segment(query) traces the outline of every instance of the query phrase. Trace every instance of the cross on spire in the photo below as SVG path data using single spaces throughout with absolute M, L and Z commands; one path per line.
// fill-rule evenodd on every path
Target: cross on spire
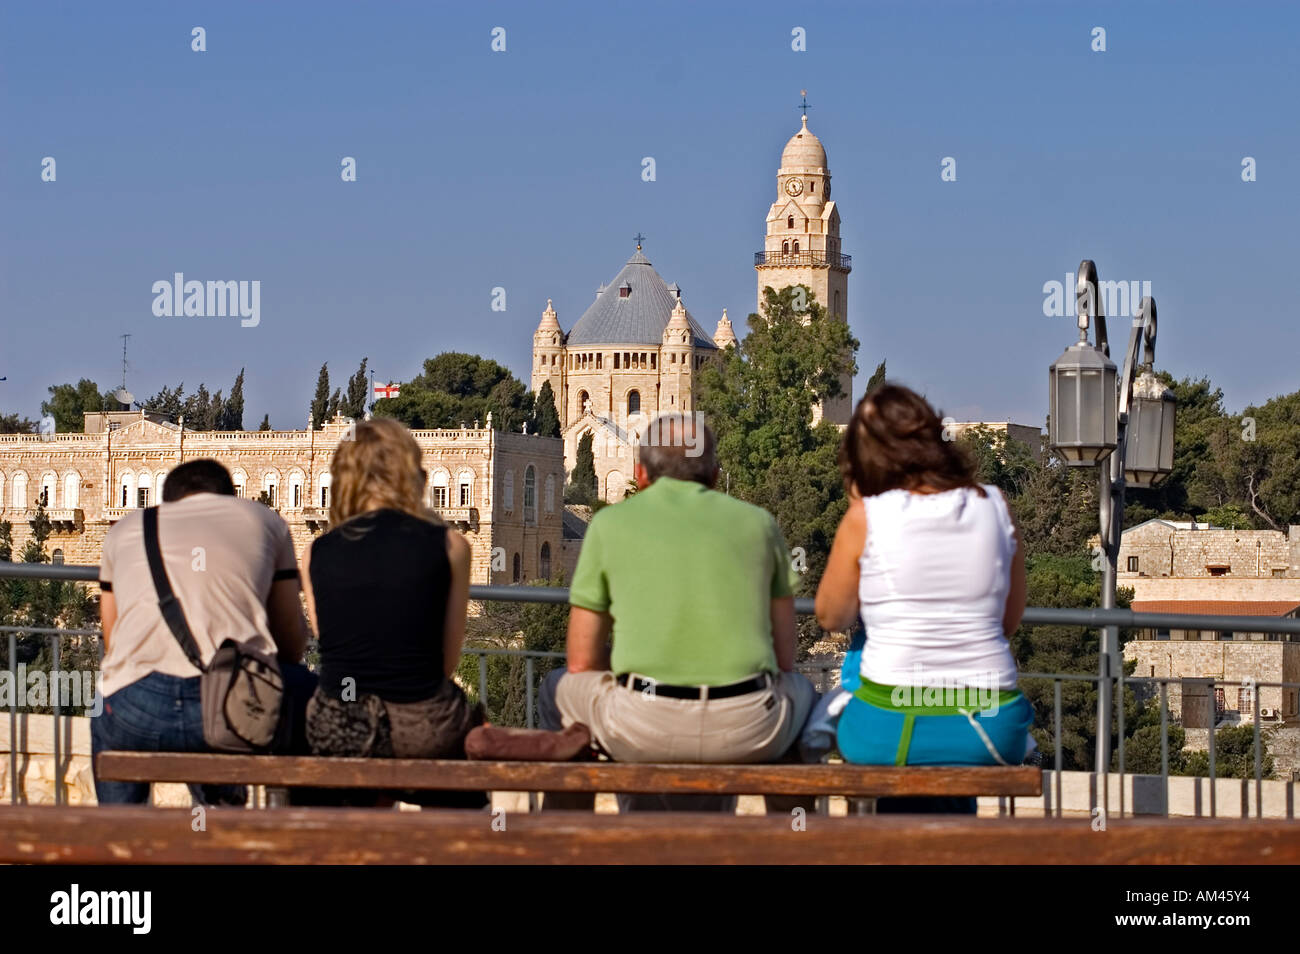
M 806 97 L 807 89 L 801 90 L 802 102 L 799 106 L 795 107 L 803 110 L 803 118 L 806 124 L 807 112 L 808 109 L 812 108 L 807 102 Z
M 636 247 L 639 252 L 642 247 L 642 243 L 646 237 L 639 232 L 633 237 L 637 244 Z

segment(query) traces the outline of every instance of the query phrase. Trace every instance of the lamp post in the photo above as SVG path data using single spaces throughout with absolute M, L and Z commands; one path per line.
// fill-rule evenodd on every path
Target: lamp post
M 1085 259 L 1078 268 L 1076 292 L 1079 338 L 1049 369 L 1049 444 L 1070 467 L 1092 467 L 1101 462 L 1099 481 L 1100 540 L 1103 557 L 1102 609 L 1115 608 L 1118 558 L 1126 486 L 1151 487 L 1172 470 L 1175 397 L 1161 385 L 1153 370 L 1156 333 L 1156 305 L 1152 298 L 1144 297 L 1132 326 L 1121 372 L 1112 362 L 1095 263 Z M 1112 679 L 1123 670 L 1118 655 L 1118 626 L 1102 627 L 1099 660 L 1096 766 L 1096 805 L 1104 819 L 1108 804 Z M 1088 327 L 1095 323 L 1095 346 L 1088 342 Z M 1139 348 L 1143 359 L 1139 374 Z

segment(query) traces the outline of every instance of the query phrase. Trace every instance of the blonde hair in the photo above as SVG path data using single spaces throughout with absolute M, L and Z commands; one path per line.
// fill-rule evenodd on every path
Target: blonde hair
M 424 506 L 423 497 L 426 480 L 420 447 L 405 426 L 392 418 L 377 418 L 356 424 L 352 438 L 341 441 L 335 451 L 331 465 L 331 492 L 330 523 L 336 527 L 353 517 L 379 509 L 391 508 L 434 522 L 442 522 Z

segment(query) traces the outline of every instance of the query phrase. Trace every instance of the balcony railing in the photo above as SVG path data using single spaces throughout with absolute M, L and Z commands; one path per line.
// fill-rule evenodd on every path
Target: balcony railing
M 1239 688 L 1243 683 L 1237 679 L 1126 676 L 1122 669 L 1111 681 L 1116 691 L 1116 769 L 1109 773 L 1099 791 L 1118 791 L 1118 814 L 1170 814 L 1171 779 L 1178 783 L 1180 796 L 1192 807 L 1180 813 L 1215 818 L 1221 803 L 1234 815 L 1263 817 L 1266 801 L 1271 814 L 1294 818 L 1297 779 L 1266 782 L 1263 776 L 1264 747 L 1260 689 L 1300 690 L 1300 682 L 1251 681 L 1250 711 L 1220 712 L 1208 721 L 1206 747 L 1208 776 L 1172 776 L 1167 731 L 1174 718 L 1168 703 L 1171 692 L 1182 692 L 1185 715 L 1188 702 L 1201 696 L 1214 697 L 1213 687 Z M 1255 630 L 1300 636 L 1300 619 L 1136 613 L 1129 610 L 1026 608 L 1023 624 L 1092 627 L 1115 624 L 1123 628 L 1174 628 L 1242 632 L 1248 624 Z M 1088 683 L 1095 692 L 1101 678 L 1095 673 L 1024 673 L 1019 674 L 1022 689 L 1051 682 L 1051 710 L 1036 713 L 1036 725 L 1051 727 L 1052 764 L 1042 764 L 1053 773 L 1044 780 L 1043 813 L 1063 816 L 1063 689 Z M 477 698 L 489 702 L 493 682 L 489 678 L 489 661 L 497 657 L 521 659 L 524 686 L 518 687 L 513 666 L 508 676 L 523 705 L 519 720 L 534 727 L 540 678 L 563 657 L 561 653 L 466 645 L 462 658 L 477 660 Z M 1159 702 L 1160 774 L 1129 775 L 1130 787 L 1126 789 L 1125 693 Z M 14 685 L 18 636 L 42 636 L 48 641 L 51 687 L 62 673 L 60 660 L 93 640 L 98 656 L 103 656 L 99 631 L 34 626 L 0 626 L 1 647 L 7 642 L 8 677 Z M 1253 778 L 1219 778 L 1215 730 L 1230 725 L 1253 726 Z M 475 584 L 469 589 L 472 601 L 567 604 L 567 588 Z M 0 578 L 94 581 L 98 577 L 98 566 L 0 563 Z M 822 692 L 838 687 L 839 661 L 796 664 Z M 57 700 L 51 700 L 51 709 L 55 763 L 65 772 L 70 757 L 60 739 L 72 737 Z M 26 734 L 18 727 L 16 694 L 9 694 L 9 754 Z M 9 758 L 9 795 L 15 805 L 22 798 L 18 758 Z M 814 601 L 803 597 L 794 603 L 797 614 L 812 614 Z M 489 710 L 489 717 L 500 724 L 505 711 Z M 55 786 L 56 804 L 65 801 L 61 786 Z M 1187 691 L 1192 682 L 1202 686 L 1198 696 Z M 1143 806 L 1132 803 L 1142 796 Z
M 847 270 L 852 269 L 851 256 L 832 252 L 814 250 L 795 253 L 786 253 L 778 251 L 761 251 L 754 254 L 754 266 L 827 266 Z

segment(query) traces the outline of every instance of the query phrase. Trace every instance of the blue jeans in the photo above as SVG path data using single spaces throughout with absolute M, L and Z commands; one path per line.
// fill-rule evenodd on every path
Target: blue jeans
M 92 754 L 108 751 L 209 752 L 203 736 L 199 677 L 184 678 L 153 672 L 107 697 L 102 714 L 92 719 Z M 292 722 L 292 751 L 306 752 L 304 728 L 306 703 L 315 688 L 317 678 L 304 665 L 280 663 L 285 686 L 284 704 L 290 708 L 286 715 Z M 144 804 L 149 800 L 150 783 L 101 780 L 96 776 L 95 785 L 98 804 Z M 245 805 L 246 787 L 239 785 L 191 785 L 189 787 L 195 803 L 209 805 Z

